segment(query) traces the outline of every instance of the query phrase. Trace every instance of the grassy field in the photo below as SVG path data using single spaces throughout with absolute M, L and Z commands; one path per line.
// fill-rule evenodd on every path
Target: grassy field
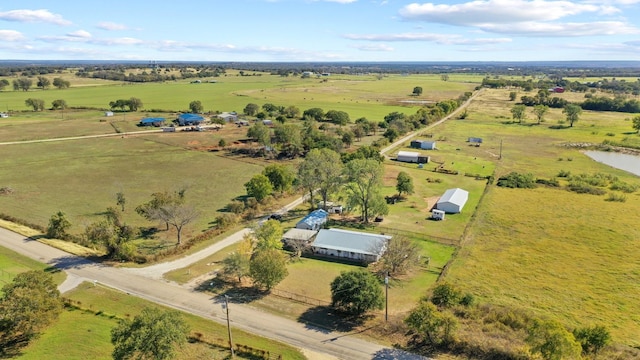
M 23 272 L 33 270 L 43 270 L 48 269 L 48 266 L 31 259 L 18 254 L 4 247 L 0 247 L 0 288 L 6 284 L 11 282 L 16 275 Z M 63 282 L 66 276 L 63 272 L 55 271 L 51 271 L 54 281 L 59 284 Z
M 144 307 L 153 306 L 166 310 L 159 306 L 108 288 L 85 283 L 65 295 L 81 307 L 93 311 L 73 310 L 64 311 L 59 320 L 47 330 L 39 340 L 33 343 L 24 350 L 20 359 L 111 359 L 112 346 L 110 342 L 110 332 L 119 319 L 137 315 Z M 233 329 L 234 342 L 282 355 L 286 359 L 305 359 L 298 350 L 286 345 L 252 335 L 237 329 Z M 183 313 L 184 318 L 191 328 L 192 333 L 201 333 L 204 339 L 225 344 L 227 333 L 227 326 L 192 315 Z M 177 359 L 187 359 L 202 358 L 225 359 L 229 353 L 223 348 L 188 343 L 178 354 Z M 101 314 L 94 313 L 102 310 Z
M 637 224 L 640 219 L 640 193 L 628 194 L 625 203 L 603 201 L 605 197 L 572 193 L 562 189 L 542 188 L 531 190 L 497 188 L 492 186 L 478 210 L 478 217 L 471 228 L 464 247 L 453 263 L 447 278 L 481 297 L 482 301 L 524 309 L 542 316 L 555 318 L 570 326 L 601 324 L 610 327 L 615 341 L 633 345 L 639 345 L 640 320 L 635 314 L 640 313 L 637 300 L 640 295 L 640 253 L 634 243 L 640 236 Z M 481 97 L 470 106 L 468 119 L 448 122 L 437 131 L 448 138 L 481 137 L 485 140 L 480 149 L 487 152 L 486 156 L 494 159 L 497 174 L 502 175 L 512 171 L 533 173 L 536 177 L 553 178 L 562 170 L 575 174 L 600 172 L 614 175 L 628 183 L 640 185 L 640 178 L 593 161 L 575 149 L 559 146 L 566 142 L 588 142 L 599 143 L 608 138 L 624 137 L 630 128 L 627 114 L 584 112 L 573 128 L 553 128 L 563 117 L 559 110 L 551 110 L 542 125 L 510 124 L 510 103 L 504 101 L 506 91 L 486 91 Z M 494 155 L 499 153 L 501 141 L 503 159 L 497 160 Z

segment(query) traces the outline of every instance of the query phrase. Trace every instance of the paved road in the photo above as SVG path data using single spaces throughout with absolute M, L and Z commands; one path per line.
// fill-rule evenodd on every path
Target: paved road
M 105 266 L 77 256 L 72 255 L 5 229 L 0 228 L 0 245 L 39 261 L 58 267 L 68 273 L 68 280 L 59 287 L 63 291 L 82 281 L 94 282 L 99 286 L 104 285 L 138 297 L 223 323 L 226 321 L 219 299 L 203 293 L 193 291 L 172 283 L 148 278 L 124 269 Z M 230 308 L 232 325 L 252 333 L 276 340 L 317 353 L 326 354 L 339 359 L 421 359 L 423 358 L 359 339 L 349 334 L 332 332 L 279 317 L 244 304 L 231 304 Z

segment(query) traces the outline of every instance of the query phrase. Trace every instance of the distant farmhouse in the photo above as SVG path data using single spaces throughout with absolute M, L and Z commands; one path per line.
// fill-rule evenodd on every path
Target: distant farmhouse
M 413 148 L 429 150 L 432 150 L 436 149 L 436 143 L 435 141 L 421 140 L 412 140 L 409 147 Z
M 322 209 L 318 209 L 313 211 L 302 219 L 296 224 L 296 228 L 299 229 L 314 230 L 316 231 L 321 229 L 323 225 L 327 222 L 328 218 L 328 212 Z
M 152 126 L 159 127 L 163 125 L 165 121 L 165 118 L 159 117 L 155 117 L 157 118 L 145 118 L 140 121 L 139 125 L 142 126 Z
M 321 229 L 317 235 L 311 246 L 312 252 L 317 255 L 338 258 L 367 263 L 378 261 L 387 249 L 388 242 L 392 237 L 387 235 L 367 233 L 338 229 Z
M 460 213 L 467 202 L 469 193 L 465 190 L 458 188 L 453 188 L 445 191 L 445 192 L 437 202 L 435 208 L 443 211 L 447 213 Z
M 203 116 L 197 114 L 189 113 L 185 113 L 178 116 L 178 122 L 180 126 L 194 125 L 198 125 L 201 124 L 205 120 Z
M 237 113 L 235 112 L 223 112 L 223 113 L 216 115 L 216 117 L 222 119 L 226 122 L 229 123 L 233 123 L 237 121 L 238 119 Z
M 422 155 L 417 152 L 403 151 L 399 151 L 396 160 L 402 162 L 416 163 L 423 164 L 427 163 L 430 161 L 430 157 Z

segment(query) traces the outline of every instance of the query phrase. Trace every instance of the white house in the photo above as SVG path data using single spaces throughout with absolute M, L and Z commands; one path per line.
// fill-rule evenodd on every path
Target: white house
M 387 249 L 387 244 L 392 237 L 387 235 L 358 232 L 348 230 L 336 229 L 322 229 L 318 233 L 311 247 L 314 254 L 323 256 L 340 258 L 367 263 L 378 261 Z
M 224 112 L 215 116 L 223 120 L 228 123 L 233 123 L 237 121 L 238 119 L 237 113 L 233 112 Z
M 468 191 L 458 188 L 453 188 L 445 191 L 445 192 L 437 202 L 435 208 L 441 210 L 447 213 L 460 213 L 462 210 L 468 199 Z
M 420 154 L 417 152 L 403 151 L 399 151 L 397 155 L 396 160 L 401 162 L 420 163 L 427 163 L 429 162 L 429 158 L 428 156 L 424 156 Z

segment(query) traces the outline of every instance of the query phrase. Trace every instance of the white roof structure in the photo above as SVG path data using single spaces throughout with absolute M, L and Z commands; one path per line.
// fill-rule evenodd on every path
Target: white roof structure
M 469 193 L 465 190 L 458 188 L 454 188 L 452 189 L 448 189 L 436 203 L 436 207 L 438 210 L 442 210 L 448 213 L 460 213 L 462 209 L 467 202 Z
M 293 228 L 289 230 L 283 235 L 283 239 L 290 240 L 295 240 L 304 241 L 306 242 L 313 238 L 318 232 L 313 230 L 300 229 L 296 228 Z
M 314 247 L 341 251 L 346 252 L 351 252 L 368 255 L 379 256 L 386 250 L 386 244 L 393 237 L 388 235 L 358 232 L 340 229 L 321 229 L 312 245 Z
M 403 157 L 413 157 L 417 158 L 419 155 L 419 153 L 417 152 L 403 151 L 399 151 L 397 156 L 398 158 Z

